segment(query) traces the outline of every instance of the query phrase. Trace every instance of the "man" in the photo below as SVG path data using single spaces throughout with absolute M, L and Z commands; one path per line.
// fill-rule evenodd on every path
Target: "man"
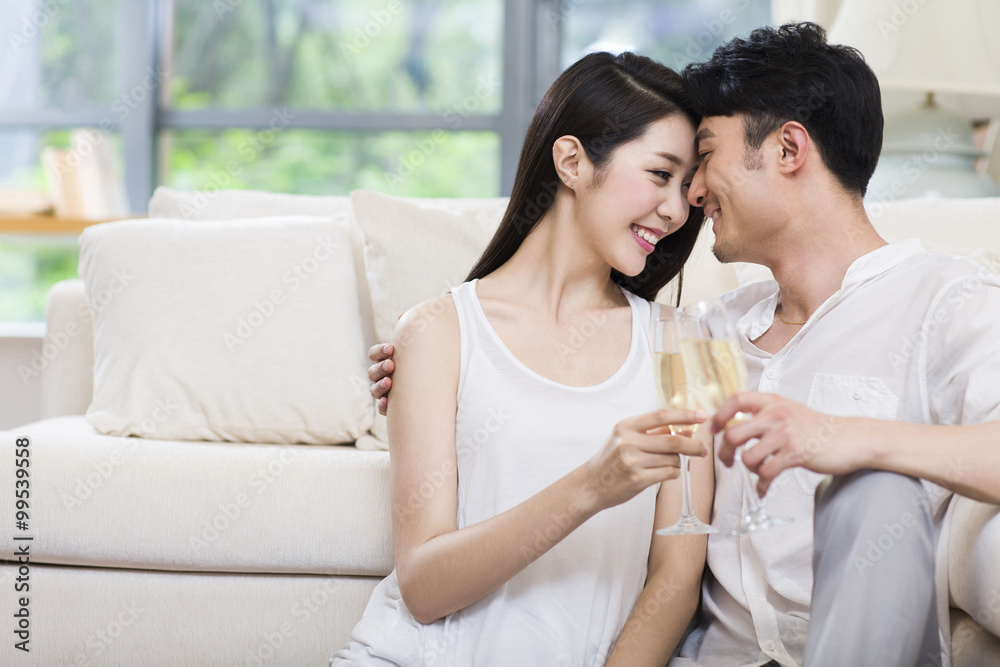
M 730 467 L 736 447 L 760 439 L 743 454 L 773 515 L 795 518 L 794 523 L 736 539 L 711 536 L 700 624 L 686 639 L 671 665 L 939 665 L 941 645 L 933 576 L 934 526 L 951 491 L 990 502 L 1000 501 L 1000 280 L 968 261 L 929 253 L 916 241 L 886 245 L 869 222 L 861 201 L 881 149 L 882 117 L 877 78 L 855 50 L 826 44 L 824 30 L 810 23 L 758 30 L 717 49 L 710 61 L 689 66 L 683 74 L 704 117 L 696 137 L 701 163 L 688 192 L 691 205 L 703 206 L 716 237 L 714 251 L 722 262 L 755 262 L 770 268 L 776 280 L 736 289 L 723 297 L 739 332 L 754 391 L 735 395 L 712 417 L 712 429 L 718 432 L 714 523 L 724 530 L 735 527 L 742 512 L 740 479 Z M 371 350 L 373 394 L 382 400 L 393 364 L 379 345 Z M 754 413 L 750 422 L 724 428 L 737 411 Z

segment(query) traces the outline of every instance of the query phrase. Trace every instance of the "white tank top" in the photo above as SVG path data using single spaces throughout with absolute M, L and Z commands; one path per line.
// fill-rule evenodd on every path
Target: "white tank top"
M 332 656 L 331 665 L 355 664 L 458 667 L 524 665 L 587 666 L 603 665 L 643 587 L 653 525 L 657 484 L 625 503 L 596 514 L 494 592 L 465 608 L 426 626 L 415 622 L 402 603 L 394 572 L 377 586 L 363 617 L 352 633 L 353 641 Z M 525 501 L 590 459 L 604 445 L 616 422 L 657 408 L 649 333 L 650 303 L 623 289 L 632 309 L 631 346 L 625 362 L 608 380 L 590 387 L 571 387 L 548 380 L 526 367 L 509 351 L 488 322 L 476 293 L 477 279 L 451 290 L 459 318 L 461 359 L 456 426 L 459 529 L 489 519 Z M 553 355 L 578 354 L 601 322 L 592 322 L 561 343 L 553 342 Z M 540 533 L 534 545 L 520 550 L 544 549 L 552 538 Z M 569 516 L 552 516 L 553 530 Z

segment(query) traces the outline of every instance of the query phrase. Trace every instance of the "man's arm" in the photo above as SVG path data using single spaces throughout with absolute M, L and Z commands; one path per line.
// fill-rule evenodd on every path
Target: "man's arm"
M 741 392 L 730 398 L 711 419 L 712 432 L 726 431 L 719 449 L 719 457 L 727 466 L 732 465 L 735 448 L 759 437 L 759 442 L 742 452 L 744 464 L 761 477 L 757 489 L 762 495 L 773 480 L 783 469 L 800 466 L 818 473 L 843 475 L 862 469 L 886 470 L 928 480 L 964 496 L 991 503 L 1000 503 L 1000 422 L 956 426 L 928 425 L 850 417 L 832 417 L 812 410 L 797 402 L 771 394 Z M 750 421 L 725 428 L 737 412 L 754 413 Z

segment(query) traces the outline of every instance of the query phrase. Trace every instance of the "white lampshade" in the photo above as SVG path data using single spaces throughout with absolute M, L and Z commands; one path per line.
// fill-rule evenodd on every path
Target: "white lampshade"
M 829 42 L 849 45 L 859 49 L 879 78 L 883 93 L 884 111 L 889 114 L 918 105 L 927 92 L 934 92 L 939 105 L 970 119 L 982 119 L 1000 115 L 1000 5 L 997 0 L 844 0 L 828 35 Z
M 910 197 L 975 197 L 1000 195 L 1000 189 L 986 175 L 975 171 L 975 160 L 984 153 L 975 147 L 969 121 L 1000 116 L 1000 47 L 994 35 L 1000 27 L 1000 0 L 844 0 L 827 36 L 830 43 L 850 45 L 858 49 L 878 76 L 886 120 L 882 153 L 865 198 L 884 202 Z

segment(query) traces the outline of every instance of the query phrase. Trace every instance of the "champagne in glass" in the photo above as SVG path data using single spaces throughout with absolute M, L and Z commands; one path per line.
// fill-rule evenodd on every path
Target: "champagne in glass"
M 660 406 L 664 408 L 689 409 L 695 406 L 689 393 L 681 347 L 681 343 L 686 327 L 697 327 L 697 322 L 684 316 L 675 309 L 663 309 L 652 321 L 655 382 Z M 682 493 L 682 512 L 677 522 L 669 527 L 655 532 L 659 535 L 711 534 L 719 531 L 702 521 L 693 513 L 690 485 L 690 459 L 682 453 L 679 457 L 680 462 Z M 694 430 L 693 425 L 670 425 L 670 430 L 672 434 L 692 437 Z
M 654 369 L 656 376 L 656 389 L 660 406 L 665 408 L 688 409 L 689 403 L 682 354 L 678 352 L 654 352 Z M 695 430 L 693 425 L 669 425 L 672 434 L 691 437 Z
M 705 335 L 697 337 L 685 337 L 682 344 L 685 367 L 690 375 L 689 383 L 699 406 L 707 410 L 716 410 L 735 392 L 747 389 L 747 370 L 735 331 L 721 301 L 697 302 L 686 308 L 685 313 L 697 318 Z M 730 536 L 740 535 L 790 522 L 791 519 L 770 517 L 766 512 L 756 490 L 749 471 L 742 461 L 742 447 L 736 449 L 735 460 L 743 482 L 744 513 L 738 528 L 731 532 Z M 726 427 L 750 419 L 750 415 L 738 413 Z

